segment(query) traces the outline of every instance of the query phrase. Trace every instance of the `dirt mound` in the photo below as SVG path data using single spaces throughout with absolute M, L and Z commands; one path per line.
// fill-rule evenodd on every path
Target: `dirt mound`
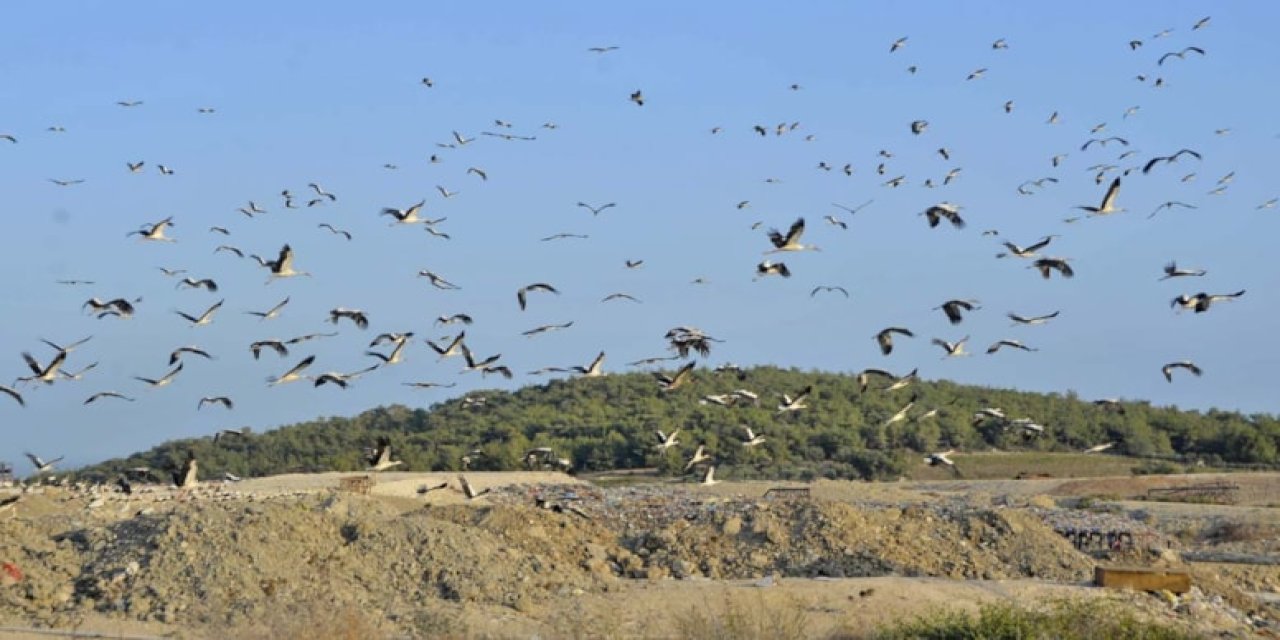
M 729 578 L 904 575 L 967 578 L 1031 577 L 1075 581 L 1087 578 L 1093 563 L 1035 517 L 1015 510 L 945 505 L 872 508 L 832 502 L 712 498 L 682 489 L 599 489 L 578 485 L 547 488 L 509 487 L 471 504 L 428 505 L 409 499 L 332 493 L 294 497 L 173 502 L 116 520 L 52 514 L 0 522 L 0 561 L 14 563 L 24 574 L 18 583 L 0 588 L 0 614 L 56 626 L 72 625 L 86 611 L 134 620 L 212 627 L 243 624 L 301 606 L 354 607 L 373 614 L 393 629 L 406 629 L 426 602 L 496 606 L 526 612 L 553 598 L 628 588 L 631 578 Z M 553 496 L 537 507 L 533 497 Z
M 936 509 L 916 507 L 870 511 L 842 503 L 722 504 L 698 517 L 686 519 L 625 539 L 623 543 L 644 560 L 648 578 L 665 569 L 676 577 L 701 575 L 712 578 L 749 578 L 772 574 L 793 577 L 930 576 L 986 579 L 1028 577 L 1076 581 L 1089 577 L 1093 563 L 1038 520 L 1010 511 Z
M 555 514 L 531 508 L 502 507 L 474 509 L 467 507 L 417 508 L 405 514 L 375 498 L 331 496 L 273 500 L 245 505 L 232 503 L 196 504 L 170 513 L 141 516 L 102 528 L 76 531 L 67 535 L 84 561 L 75 580 L 74 594 L 81 606 L 145 620 L 229 624 L 261 616 L 264 609 L 299 602 L 353 605 L 382 612 L 392 620 L 411 611 L 416 603 L 432 598 L 519 607 L 573 589 L 597 589 L 600 576 L 578 568 L 580 558 L 590 555 L 586 542 L 600 535 L 586 523 L 563 523 Z M 492 526 L 490 520 L 509 519 L 510 525 Z M 504 533 L 519 530 L 520 537 Z

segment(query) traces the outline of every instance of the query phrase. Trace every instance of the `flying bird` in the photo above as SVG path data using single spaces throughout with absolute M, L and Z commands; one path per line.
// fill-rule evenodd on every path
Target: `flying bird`
M 501 358 L 501 354 L 496 354 L 480 360 L 475 359 L 473 354 L 465 342 L 461 342 L 460 347 L 465 363 L 463 372 L 477 370 L 481 370 L 483 375 L 485 369 L 493 365 Z
M 987 354 L 993 354 L 1003 347 L 1009 347 L 1031 352 L 1039 350 L 1037 349 L 1028 347 L 1018 340 L 1010 339 L 1002 339 L 988 347 L 986 351 Z
M 290 244 L 285 244 L 281 249 L 275 261 L 264 261 L 259 257 L 259 261 L 261 265 L 270 269 L 271 273 L 268 283 L 280 278 L 285 278 L 301 276 L 311 276 L 309 272 L 295 270 L 293 265 L 294 259 L 294 254 Z
M 578 202 L 576 206 L 588 209 L 593 215 L 597 215 L 601 212 L 609 208 L 618 206 L 612 202 L 598 206 L 593 206 L 584 202 Z
M 405 386 L 408 386 L 420 389 L 441 388 L 451 388 L 456 386 L 456 383 L 451 383 L 447 384 L 432 382 L 406 382 L 401 384 Z
M 815 297 L 818 292 L 838 292 L 844 295 L 844 297 L 848 298 L 849 294 L 845 288 L 838 286 L 819 285 L 811 290 L 811 297 Z
M 1146 218 L 1151 219 L 1162 210 L 1167 209 L 1171 210 L 1174 206 L 1190 209 L 1196 209 L 1199 207 L 1178 201 L 1166 201 L 1154 209 L 1150 215 Z
M 1011 312 L 1006 315 L 1013 321 L 1015 325 L 1019 324 L 1026 325 L 1034 325 L 1043 324 L 1056 317 L 1060 314 L 1060 311 L 1055 311 L 1046 315 L 1027 317 Z
M 100 319 L 109 315 L 113 315 L 123 318 L 131 318 L 135 311 L 133 304 L 140 301 L 141 299 L 135 299 L 133 303 L 122 298 L 115 299 L 104 302 L 95 297 L 85 302 L 82 307 L 89 307 L 92 312 L 98 314 L 97 317 Z
M 165 230 L 174 225 L 172 215 L 158 222 L 152 223 L 148 225 L 143 225 L 141 229 L 127 233 L 126 237 L 135 235 L 139 235 L 141 240 L 164 242 L 175 242 L 176 240 L 165 235 Z
M 766 439 L 763 435 L 757 434 L 749 427 L 744 425 L 742 427 L 745 436 L 741 441 L 742 447 L 754 447 L 764 443 Z
M 827 222 L 833 226 L 837 226 L 842 229 L 847 230 L 849 226 L 845 222 L 838 219 L 831 215 L 826 215 L 823 219 Z
M 1201 154 L 1191 149 L 1183 148 L 1171 155 L 1167 156 L 1158 156 L 1154 157 L 1145 164 L 1142 169 L 1142 174 L 1148 174 L 1158 163 L 1163 162 L 1170 164 L 1175 163 L 1180 156 L 1185 155 L 1190 155 L 1198 160 L 1202 160 Z
M 201 279 L 198 280 L 193 278 L 187 277 L 176 284 L 175 289 L 184 287 L 191 288 L 202 288 L 210 292 L 217 292 L 218 286 L 216 282 L 211 278 Z
M 544 291 L 559 295 L 561 293 L 551 285 L 546 283 L 534 283 L 520 288 L 517 292 L 517 299 L 520 310 L 526 310 L 527 302 L 526 294 L 529 292 L 540 291 Z
M 465 331 L 462 331 L 450 341 L 447 346 L 442 347 L 429 339 L 425 341 L 431 349 L 439 355 L 441 360 L 450 357 L 462 354 L 461 350 L 464 345 Z
M 389 215 L 396 219 L 393 224 L 415 224 L 425 222 L 418 216 L 425 204 L 425 199 L 420 201 L 402 210 L 388 207 L 381 210 L 380 215 Z
M 757 275 L 757 279 L 761 277 L 772 275 L 779 275 L 785 278 L 791 277 L 791 272 L 785 263 L 774 263 L 768 260 L 765 260 L 757 265 L 756 271 Z
M 949 357 L 956 357 L 970 355 L 964 351 L 964 345 L 969 339 L 968 335 L 955 342 L 951 342 L 936 338 L 932 339 L 931 343 L 940 347 L 946 351 L 944 358 Z
M 1081 453 L 1088 454 L 1099 453 L 1108 450 L 1115 446 L 1116 442 L 1108 442 L 1084 449 Z
M 473 323 L 472 317 L 464 313 L 458 313 L 448 316 L 441 315 L 436 319 L 434 324 L 439 325 L 447 325 L 457 323 L 461 323 L 465 325 L 469 325 Z
M 315 356 L 312 355 L 305 358 L 282 375 L 268 379 L 269 386 L 274 386 L 298 381 L 304 377 L 300 373 L 311 366 L 315 360 Z
M 971 311 L 981 308 L 977 306 L 978 301 L 974 300 L 963 300 L 953 299 L 945 302 L 941 305 L 933 308 L 936 310 L 941 309 L 953 325 L 960 324 L 963 319 L 963 312 Z
M 1030 268 L 1038 269 L 1044 279 L 1049 279 L 1052 271 L 1057 270 L 1064 278 L 1070 278 L 1074 276 L 1074 272 L 1065 258 L 1040 258 L 1033 263 Z
M 134 376 L 134 379 L 146 383 L 153 388 L 159 388 L 169 385 L 173 380 L 183 369 L 185 363 L 179 363 L 176 367 L 160 378 L 156 379 Z
M 948 220 L 955 228 L 960 229 L 965 228 L 966 224 L 959 214 L 959 207 L 946 201 L 930 207 L 920 215 L 925 215 L 931 228 L 937 227 L 942 219 Z
M 31 453 L 28 452 L 24 454 L 35 468 L 37 473 L 44 473 L 52 470 L 56 463 L 64 459 L 65 456 L 60 456 L 56 458 L 46 461 Z
M 1202 375 L 1202 369 L 1190 361 L 1180 361 L 1166 364 L 1160 369 L 1167 381 L 1171 383 L 1173 379 L 1172 374 L 1173 370 L 1179 368 L 1185 369 L 1194 375 L 1198 377 Z
M 486 488 L 480 491 L 476 491 L 466 478 L 463 475 L 459 474 L 458 479 L 461 490 L 465 497 L 469 500 L 473 500 L 491 492 L 493 488 Z
M 322 229 L 328 229 L 332 234 L 344 236 L 347 241 L 352 240 L 352 234 L 346 230 L 339 229 L 328 223 L 321 223 L 316 226 Z
M 59 370 L 64 363 L 68 355 L 68 351 L 59 351 L 47 365 L 41 366 L 30 353 L 25 352 L 21 354 L 24 361 L 32 372 L 32 376 L 20 377 L 14 382 L 27 382 L 38 381 L 49 385 L 54 383 L 60 375 Z
M 1129 146 L 1129 141 L 1123 138 L 1115 136 L 1104 138 L 1092 138 L 1086 141 L 1081 147 L 1081 151 L 1087 150 L 1091 145 L 1096 144 L 1105 147 L 1107 143 L 1113 141 L 1121 143 L 1122 146 Z
M 1012 242 L 1006 241 L 1001 244 L 1008 249 L 1008 253 L 1000 253 L 995 256 L 1001 258 L 1008 256 L 1012 256 L 1026 259 L 1040 257 L 1036 252 L 1041 249 L 1049 245 L 1056 236 L 1052 235 L 1044 237 L 1035 243 L 1026 247 L 1022 247 Z
M 868 200 L 868 201 L 854 208 L 850 208 L 838 203 L 832 203 L 832 205 L 850 214 L 851 216 L 857 213 L 864 208 L 874 202 L 874 200 Z
M 821 249 L 814 245 L 801 244 L 800 239 L 804 232 L 805 226 L 804 218 L 798 218 L 791 226 L 785 236 L 776 229 L 769 229 L 768 236 L 774 249 L 764 252 L 767 254 L 781 252 L 803 251 L 808 250 L 818 251 Z
M 1163 267 L 1164 276 L 1159 279 L 1161 281 L 1177 277 L 1201 277 L 1207 275 L 1207 270 L 1201 269 L 1179 269 L 1175 261 L 1171 261 Z
M 420 270 L 417 275 L 420 277 L 426 277 L 435 288 L 447 290 L 456 290 L 462 288 L 446 280 L 442 277 L 435 273 L 427 270 Z
M 115 398 L 134 403 L 135 399 L 113 391 L 97 392 L 85 400 L 82 404 L 86 405 L 91 404 L 103 398 Z
M 369 322 L 367 315 L 360 310 L 339 307 L 332 309 L 329 313 L 328 322 L 336 325 L 340 319 L 344 318 L 349 320 L 358 328 L 364 330 L 368 328 Z
M 186 459 L 179 467 L 172 472 L 172 479 L 176 487 L 180 489 L 186 489 L 195 486 L 198 482 L 198 462 L 193 452 L 189 451 Z
M 229 410 L 234 409 L 234 403 L 230 398 L 223 396 L 216 397 L 203 397 L 199 400 L 197 408 L 199 410 L 206 404 L 219 404 Z
M 1213 302 L 1220 302 L 1233 300 L 1245 294 L 1245 290 L 1241 290 L 1236 292 L 1227 294 L 1209 294 L 1202 292 L 1189 296 L 1185 294 L 1180 295 L 1171 301 L 1171 307 L 1179 307 L 1183 309 L 1194 309 L 1195 313 L 1201 313 L 1207 311 Z
M 905 420 L 910 410 L 913 408 L 917 401 L 918 397 L 914 395 L 900 410 L 899 410 L 887 419 L 881 426 L 883 428 L 904 420 Z
M 687 471 L 699 464 L 710 460 L 714 457 L 705 451 L 705 444 L 699 444 L 697 448 L 689 460 L 686 464 L 685 469 Z
M 192 326 L 200 326 L 209 324 L 215 314 L 225 301 L 225 299 L 219 301 L 211 306 L 198 316 L 193 316 L 181 311 L 175 311 L 175 313 L 192 323 Z
M 276 318 L 282 310 L 290 301 L 291 297 L 287 297 L 265 312 L 251 311 L 244 312 L 247 314 L 255 316 L 260 318 L 260 320 L 267 320 Z
M 333 384 L 345 390 L 351 381 L 365 374 L 380 368 L 383 365 L 375 365 L 350 373 L 327 372 L 313 378 L 313 386 L 318 387 L 328 384 Z
M 888 355 L 892 353 L 894 347 L 892 335 L 895 333 L 909 337 L 914 337 L 914 333 L 908 329 L 900 327 L 889 327 L 882 330 L 875 335 L 875 339 L 879 345 L 881 351 L 883 355 Z
M 656 430 L 655 434 L 657 438 L 657 443 L 653 447 L 662 453 L 680 443 L 677 437 L 680 429 L 678 428 L 669 434 L 664 433 L 662 430 Z
M 1103 215 L 1125 211 L 1127 209 L 1115 207 L 1115 200 L 1119 190 L 1121 183 L 1120 177 L 1116 177 L 1110 185 L 1099 206 L 1077 206 L 1074 208 L 1084 210 L 1090 212 L 1090 215 Z
M 690 361 L 679 369 L 674 375 L 669 375 L 659 372 L 653 374 L 657 380 L 662 391 L 673 391 L 687 383 L 692 379 L 692 373 L 697 361 Z
M 197 347 L 186 346 L 178 348 L 171 352 L 169 359 L 169 365 L 172 366 L 176 364 L 180 361 L 183 354 L 188 354 L 197 355 L 209 359 L 214 359 L 209 353 Z
M 603 363 L 605 359 L 605 352 L 601 351 L 592 362 L 585 366 L 573 366 L 569 369 L 580 373 L 585 377 L 598 377 L 604 375 L 603 368 Z
M 1185 54 L 1192 52 L 1197 53 L 1203 56 L 1205 53 L 1204 49 L 1194 46 L 1188 46 L 1180 51 L 1174 52 L 1169 52 L 1162 55 L 1158 60 L 1158 66 L 1162 66 L 1166 59 L 1173 57 L 1180 59 L 1185 59 Z
M 779 413 L 798 411 L 809 407 L 803 402 L 809 397 L 813 390 L 812 385 L 808 385 L 793 397 L 787 393 L 782 394 L 782 403 L 778 405 L 777 411 Z
M 404 464 L 403 461 L 396 460 L 392 460 L 391 443 L 389 438 L 385 436 L 380 436 L 377 441 L 376 445 L 367 459 L 368 465 L 368 471 L 380 472 L 393 467 Z

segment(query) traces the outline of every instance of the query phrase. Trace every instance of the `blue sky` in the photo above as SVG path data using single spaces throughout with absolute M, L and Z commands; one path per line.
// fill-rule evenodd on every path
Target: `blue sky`
M 23 376 L 22 350 L 49 359 L 40 337 L 60 342 L 95 336 L 67 360 L 69 369 L 100 362 L 84 379 L 25 389 L 26 410 L 0 397 L 1 460 L 16 461 L 25 450 L 82 464 L 168 440 L 251 424 L 256 430 L 393 403 L 424 406 L 479 388 L 512 388 L 542 380 L 520 374 L 513 382 L 459 373 L 459 360 L 438 361 L 420 340 L 451 333 L 431 323 L 437 315 L 469 312 L 468 343 L 479 356 L 497 353 L 516 371 L 586 363 L 603 348 L 608 372 L 664 351 L 663 332 L 676 325 L 693 324 L 726 341 L 710 360 L 846 371 L 877 367 L 982 385 L 1274 413 L 1279 269 L 1268 250 L 1280 226 L 1280 209 L 1255 209 L 1280 193 L 1273 157 L 1280 143 L 1272 65 L 1280 56 L 1270 30 L 1280 9 L 1268 3 L 929 3 L 898 7 L 883 3 L 432 3 L 219 3 L 215 9 L 183 3 L 46 3 L 10 6 L 10 31 L 0 46 L 0 131 L 19 140 L 0 144 L 0 190 L 10 231 L 0 236 L 0 264 L 11 276 L 0 335 L 9 377 Z M 299 384 L 267 389 L 264 379 L 315 353 L 314 372 L 359 370 L 368 341 L 381 331 L 416 331 L 407 362 L 372 373 L 345 391 Z M 1127 168 L 1186 147 L 1204 156 L 1125 177 L 1118 201 L 1128 212 L 1065 224 L 1104 194 L 1087 167 L 1108 163 Z M 372 328 L 297 346 L 287 359 L 249 357 L 249 342 L 331 330 L 326 311 L 339 305 L 368 311 Z M 801 215 L 821 252 L 782 255 L 794 277 L 752 280 L 771 226 L 784 228 Z M 1001 238 L 1024 244 L 1060 233 L 1046 252 L 1073 259 L 1076 278 L 1043 280 L 1022 261 L 995 258 Z M 211 252 L 220 243 L 271 256 L 287 241 L 312 277 L 265 284 L 266 272 L 251 261 Z M 131 378 L 164 374 L 170 349 L 199 344 L 217 359 L 190 361 L 171 387 L 151 390 Z M 1203 314 L 1174 313 L 1167 304 L 1177 294 L 1243 290 L 1247 296 Z M 78 309 L 90 296 L 144 298 L 132 320 L 96 319 Z M 423 199 L 448 241 L 376 215 Z M 942 200 L 961 204 L 968 229 L 929 228 L 919 213 Z M 887 325 L 909 326 L 919 336 L 881 357 L 871 336 Z M 983 308 L 953 327 L 933 307 L 950 298 L 978 298 Z M 160 265 L 218 280 L 220 293 L 176 289 Z M 125 233 L 172 215 L 174 244 L 141 243 Z M 314 180 L 339 198 L 321 206 L 286 211 L 278 194 L 287 187 L 304 206 Z M 966 336 L 978 355 L 945 361 L 928 339 Z M 1197 361 L 1206 375 L 1164 381 L 1159 366 L 1182 358 Z M 515 289 L 538 280 L 555 284 L 562 295 L 532 295 L 528 311 L 517 310 Z M 1210 271 L 1207 277 L 1156 282 L 1169 259 Z M 1011 327 L 1004 313 L 1041 314 L 1061 309 L 1063 315 L 1044 327 Z M 173 311 L 197 314 L 222 297 L 228 301 L 210 326 L 189 327 Z M 1000 338 L 1019 338 L 1040 352 L 981 353 Z M 287 295 L 293 300 L 279 319 L 262 322 L 242 312 L 268 308 Z M 434 270 L 463 288 L 439 292 L 414 275 Z M 534 142 L 485 137 L 497 118 Z M 1124 136 L 1132 146 L 1079 148 L 1091 136 Z M 237 409 L 195 408 L 201 395 L 234 397 Z M 80 403 L 106 389 L 137 397 L 137 402 Z M 751 127 L 800 122 L 793 133 L 758 137 Z M 1020 182 L 1045 177 L 1059 180 L 1029 196 L 1015 192 Z M 414 391 L 401 381 L 458 382 L 453 390 Z M 1161 54 L 1193 45 L 1208 53 L 1155 64 Z M 572 329 L 529 338 L 520 331 L 571 320 Z M 808 295 L 819 284 L 845 286 L 852 297 Z M 438 148 L 455 130 L 477 140 L 457 149 Z M 251 220 L 236 212 L 251 199 L 270 211 Z M 323 221 L 352 232 L 352 243 L 315 227 Z M 945 187 L 923 188 L 957 166 L 960 178 Z M 1199 206 L 1147 215 L 1167 199 Z M 596 218 L 574 204 L 617 202 Z M 830 205 L 874 202 L 852 217 Z M 599 302 L 617 290 L 644 303 Z M 1207 195 L 1229 171 L 1236 176 L 1221 195 Z M 92 287 L 56 285 L 67 277 L 94 280 Z M 560 231 L 591 238 L 539 242 Z M 849 224 L 846 231 L 822 222 L 829 213 Z M 920 136 L 908 129 L 918 118 L 930 124 Z M 902 188 L 880 184 L 905 174 Z M 48 179 L 86 181 L 61 188 Z M 620 46 L 600 56 L 587 47 Z M 627 100 L 640 88 L 645 106 Z

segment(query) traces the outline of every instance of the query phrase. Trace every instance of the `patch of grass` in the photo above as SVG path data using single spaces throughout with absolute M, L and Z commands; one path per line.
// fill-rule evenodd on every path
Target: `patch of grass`
M 862 638 L 873 640 L 942 640 L 965 639 L 1002 640 L 1095 640 L 1099 638 L 1124 638 L 1130 640 L 1190 640 L 1202 637 L 1193 633 L 1155 622 L 1141 619 L 1118 604 L 1095 600 L 1058 600 L 1041 609 L 1031 609 L 1007 603 L 996 603 L 983 605 L 976 616 L 953 610 L 940 610 L 911 619 L 884 626 L 867 635 L 849 634 L 833 634 L 830 640 Z
M 1045 474 L 1053 478 L 1075 478 L 1125 476 L 1131 475 L 1131 470 L 1140 459 L 1117 455 L 1107 455 L 1022 451 L 992 453 L 961 453 L 953 456 L 965 479 L 973 480 L 990 479 L 1013 479 L 1021 473 L 1030 475 Z M 919 480 L 949 480 L 955 478 L 950 470 L 937 467 L 929 467 L 923 464 L 910 470 L 910 477 Z
M 674 616 L 674 638 L 693 640 L 805 640 L 813 636 L 808 631 L 811 621 L 805 607 L 792 599 L 782 604 L 770 603 L 759 592 L 753 597 L 734 597 L 726 592 L 723 602 L 717 605 L 706 601 L 702 606 L 692 606 Z
M 1228 521 L 1215 524 L 1202 533 L 1203 540 L 1214 543 L 1245 542 L 1251 542 L 1274 539 L 1280 532 L 1275 524 L 1239 521 Z
M 1131 469 L 1133 475 L 1170 475 L 1185 473 L 1185 467 L 1166 461 L 1145 461 Z
M 329 606 L 316 602 L 309 602 L 299 606 L 276 609 L 249 628 L 226 630 L 226 635 L 219 633 L 217 637 L 233 637 L 245 640 L 374 640 L 390 637 L 372 616 L 354 604 Z

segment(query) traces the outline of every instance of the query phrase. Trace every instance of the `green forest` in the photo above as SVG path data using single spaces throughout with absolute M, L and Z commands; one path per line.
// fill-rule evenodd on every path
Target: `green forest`
M 921 454 L 946 449 L 965 451 L 1078 451 L 1110 441 L 1116 444 L 1105 453 L 1210 464 L 1275 465 L 1280 441 L 1280 420 L 1273 416 L 1211 410 L 1205 413 L 1157 407 L 1138 401 L 1104 405 L 1069 394 L 1023 392 L 924 380 L 888 392 L 889 379 L 872 375 L 865 391 L 855 375 L 763 367 L 722 373 L 698 368 L 689 384 L 664 392 L 648 372 L 559 379 L 517 390 L 476 392 L 419 409 L 398 405 L 375 408 L 351 418 L 331 417 L 237 437 L 174 440 L 140 453 L 81 469 L 76 476 L 107 479 L 130 467 L 171 468 L 191 452 L 199 459 L 202 479 L 220 478 L 225 471 L 245 478 L 284 473 L 363 470 L 366 452 L 382 435 L 391 439 L 394 457 L 405 462 L 395 470 L 421 471 L 526 469 L 525 452 L 534 447 L 552 447 L 557 457 L 568 458 L 577 473 L 651 467 L 666 475 L 684 474 L 685 462 L 700 443 L 715 458 L 717 477 L 787 479 L 842 478 L 893 479 L 920 462 Z M 794 396 L 811 386 L 803 410 L 779 411 L 782 393 Z M 745 398 L 726 407 L 705 397 L 727 395 L 740 389 L 759 395 L 757 404 Z M 679 444 L 661 452 L 656 432 L 679 430 Z M 975 413 L 984 408 L 999 408 L 1007 419 L 975 419 Z M 745 426 L 766 440 L 757 446 L 744 446 Z M 1041 433 L 1009 424 L 1024 417 L 1044 427 Z M 900 421 L 889 423 L 913 398 L 915 403 Z

